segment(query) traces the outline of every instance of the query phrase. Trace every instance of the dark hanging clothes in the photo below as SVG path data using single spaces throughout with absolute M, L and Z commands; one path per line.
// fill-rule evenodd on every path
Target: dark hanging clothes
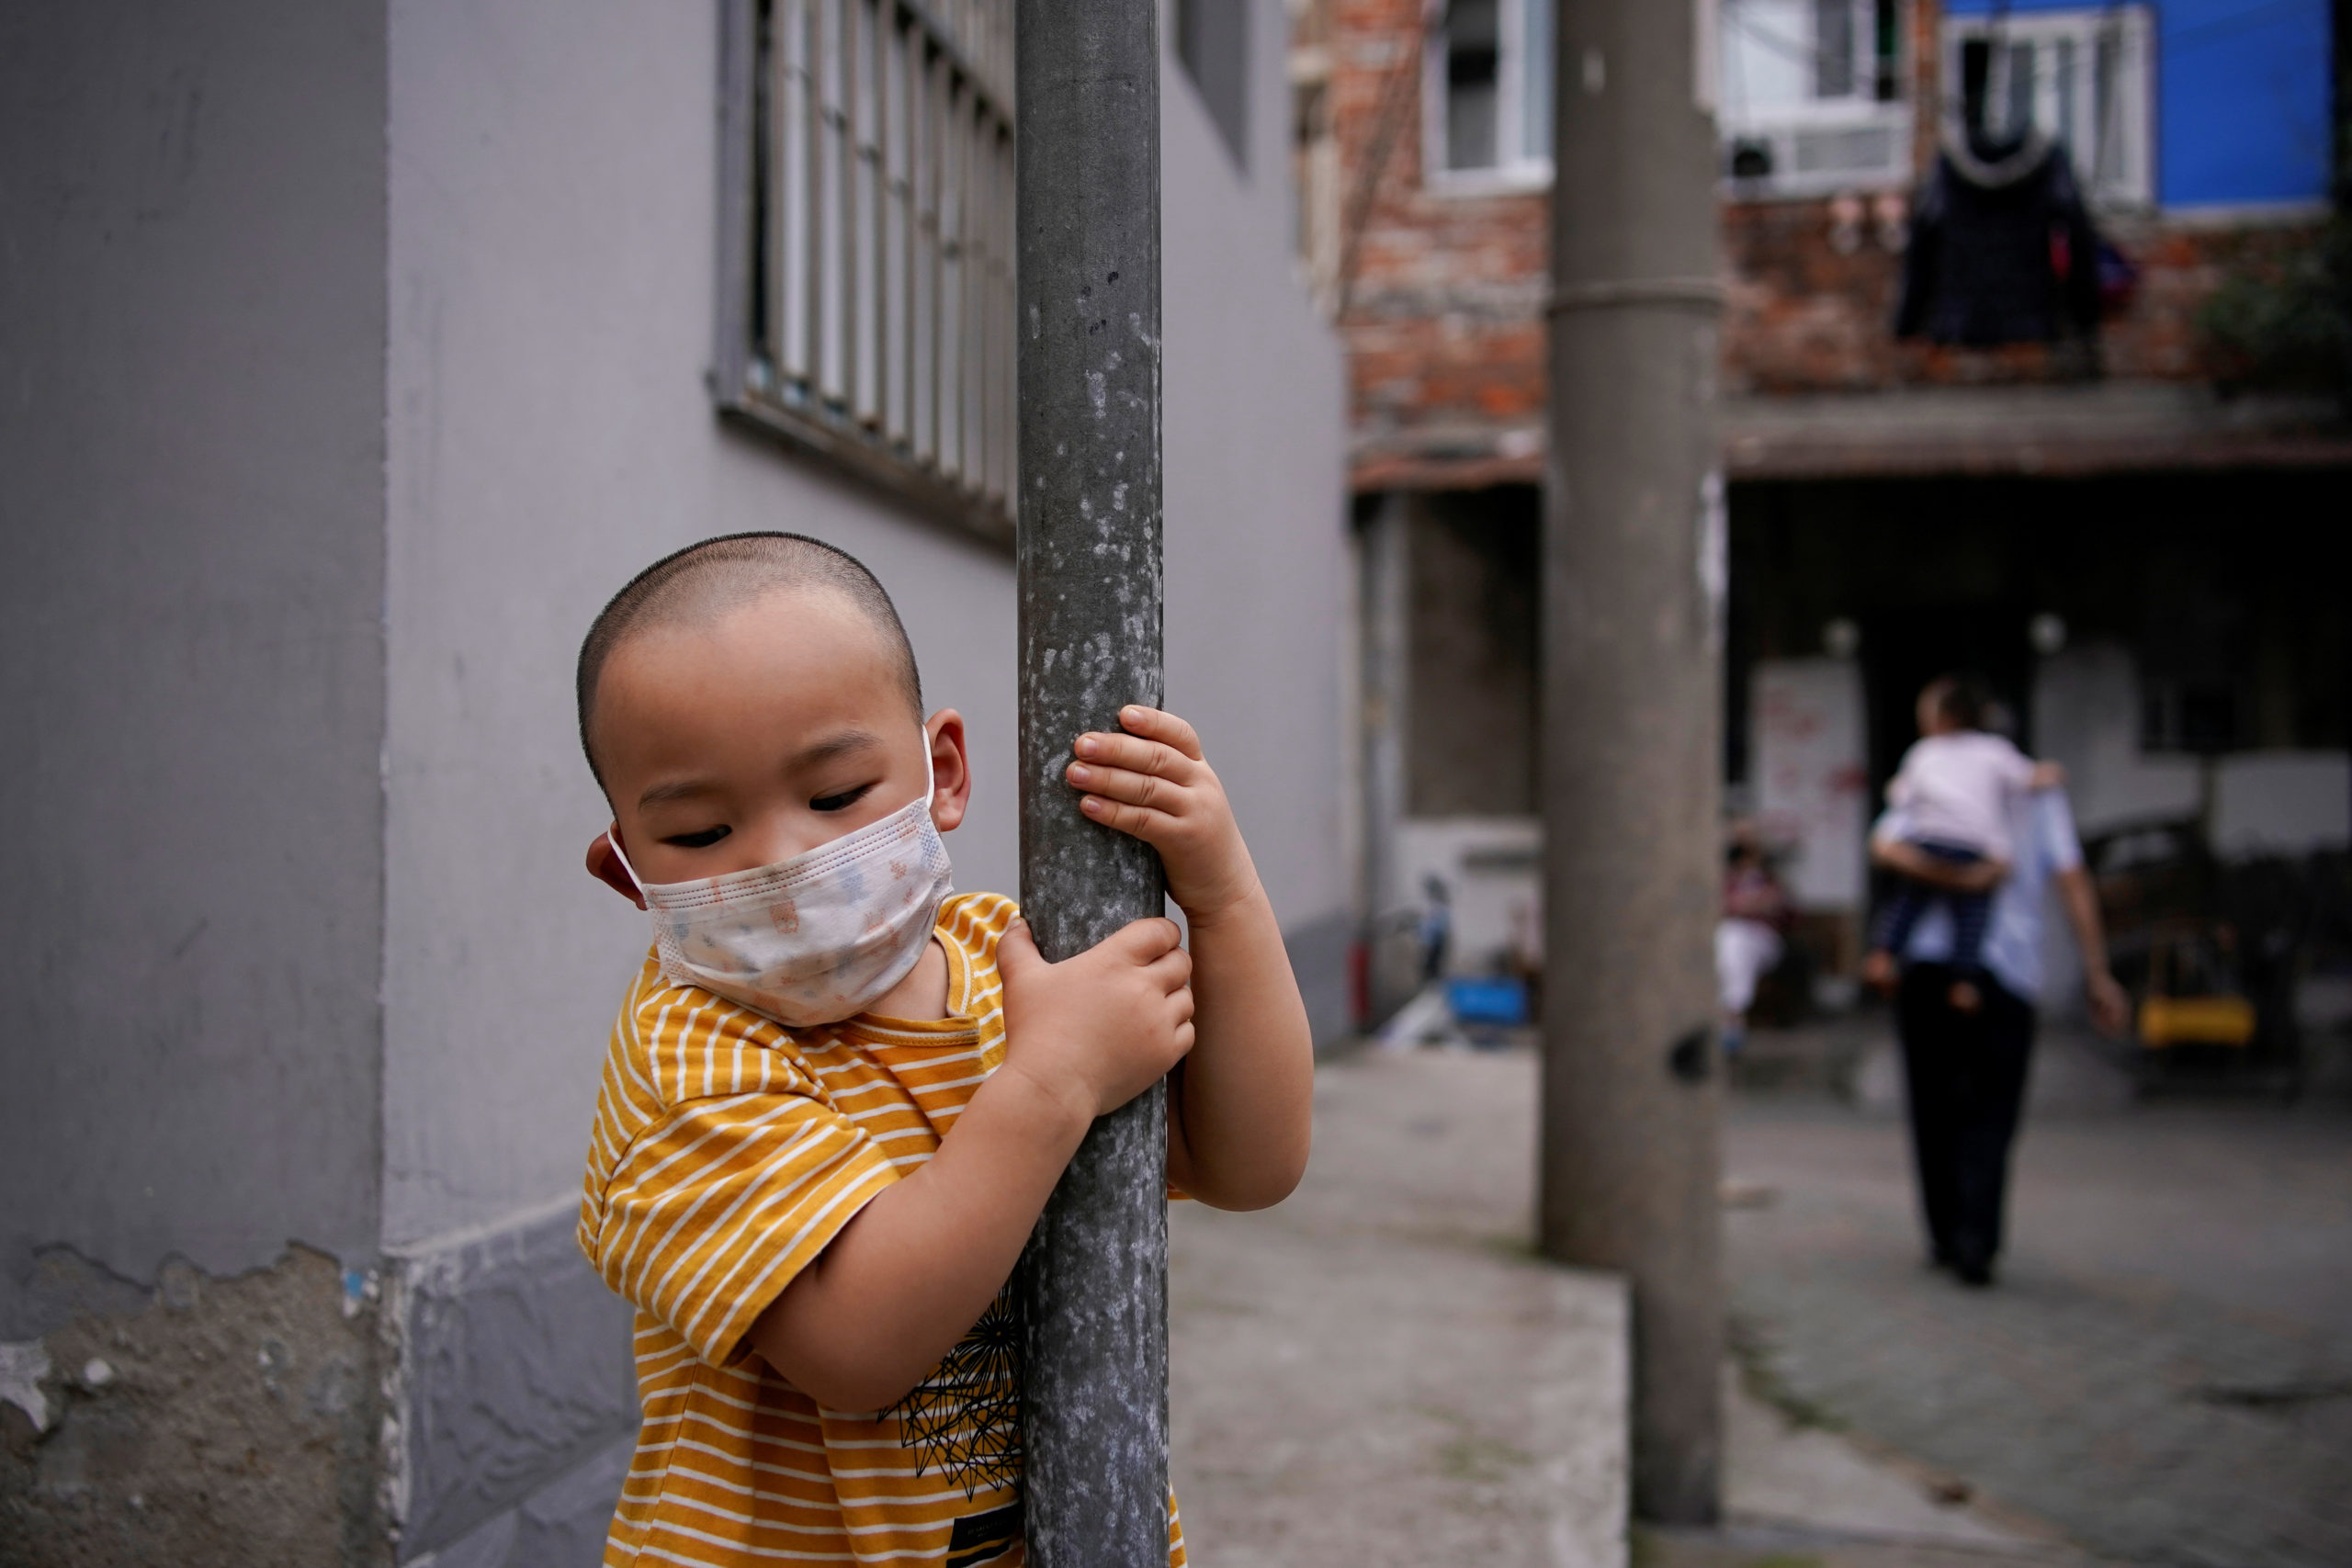
M 2067 334 L 2095 335 L 2100 309 L 2099 243 L 2064 149 L 2037 134 L 1995 145 L 1977 139 L 1947 142 L 1914 212 L 1894 335 L 1973 346 L 2052 341 Z

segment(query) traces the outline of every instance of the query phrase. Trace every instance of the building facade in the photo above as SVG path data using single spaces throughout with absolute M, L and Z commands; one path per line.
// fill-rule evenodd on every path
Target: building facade
M 2301 779 L 2277 834 L 2299 854 L 2345 841 L 2346 646 L 2313 566 L 2340 557 L 2352 502 L 2352 435 L 2328 378 L 2267 369 L 2241 323 L 2312 275 L 2328 229 L 2339 56 L 2326 1 L 2171 0 L 2163 6 L 1978 0 L 1717 0 L 1700 81 L 1720 125 L 1724 292 L 1720 419 L 1728 508 L 1727 782 L 1781 845 L 1826 972 L 1849 971 L 1867 892 L 1861 827 L 1905 742 L 1911 694 L 1941 669 L 1982 670 L 2020 718 L 2030 744 L 2073 764 L 2086 831 L 2160 817 L 2206 820 L 2245 770 Z M 1317 0 L 1302 8 L 1294 62 L 1304 262 L 1348 342 L 1367 696 L 1363 761 L 1372 919 L 1388 1002 L 1409 976 L 1409 912 L 1444 887 L 1458 967 L 1523 967 L 1537 932 L 1534 727 L 1554 14 L 1543 0 Z M 2100 269 L 2097 336 L 1970 346 L 1898 337 L 1894 329 L 1921 192 L 1971 118 L 1990 134 L 2036 132 L 2064 149 L 2104 247 L 2052 264 Z
M 967 716 L 978 774 L 971 819 L 948 841 L 962 888 L 1017 886 L 1011 423 L 1009 4 L 895 7 L 864 0 L 712 0 L 677 6 L 420 0 L 353 7 L 108 0 L 0 21 L 0 351 L 13 379 L 0 440 L 0 514 L 17 559 L 6 582 L 6 871 L 20 893 L 6 950 L 8 1095 L 0 1098 L 0 1556 L 10 1562 L 586 1563 L 596 1560 L 637 1417 L 625 1312 L 576 1253 L 571 1223 L 611 1010 L 647 942 L 641 917 L 582 874 L 580 855 L 607 816 L 578 752 L 569 682 L 576 644 L 603 599 L 659 554 L 717 532 L 792 528 L 856 553 L 896 595 L 933 704 Z M 1201 728 L 1250 837 L 1321 1032 L 1343 1029 L 1351 892 L 1339 817 L 1346 559 L 1342 358 L 1292 268 L 1282 13 L 1268 0 L 1173 29 L 1163 90 L 1168 700 Z

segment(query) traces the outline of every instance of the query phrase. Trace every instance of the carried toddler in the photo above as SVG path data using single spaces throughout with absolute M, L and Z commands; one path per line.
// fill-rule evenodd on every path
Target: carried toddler
M 1972 682 L 1950 676 L 1930 682 L 1918 698 L 1917 719 L 1922 737 L 1908 749 L 1886 791 L 1901 840 L 1954 874 L 1933 882 L 1903 876 L 1875 921 L 1863 976 L 1876 986 L 1892 984 L 1899 956 L 1918 919 L 1930 907 L 1942 902 L 1951 921 L 1951 965 L 1957 975 L 1950 1000 L 1964 1012 L 1981 1006 L 1982 957 L 1993 893 L 2013 856 L 2009 828 L 2016 807 L 2027 790 L 2054 786 L 2064 776 L 2055 764 L 2035 763 L 2004 738 L 1983 729 L 1984 698 Z

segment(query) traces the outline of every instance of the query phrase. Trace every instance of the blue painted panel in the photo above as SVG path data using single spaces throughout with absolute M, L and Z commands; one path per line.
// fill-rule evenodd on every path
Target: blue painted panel
M 2158 198 L 2166 207 L 2320 199 L 2326 194 L 2330 113 L 2328 0 L 2165 0 L 2153 8 L 2158 33 L 2158 70 L 2155 82 Z M 2078 0 L 2014 0 L 2009 13 L 2092 10 Z M 1997 9 L 1993 0 L 1948 0 L 1948 14 L 1986 16 Z

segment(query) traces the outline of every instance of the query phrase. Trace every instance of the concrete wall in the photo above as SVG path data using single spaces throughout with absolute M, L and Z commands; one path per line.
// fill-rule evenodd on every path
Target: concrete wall
M 2117 644 L 2098 642 L 2066 649 L 2039 662 L 2033 676 L 2030 747 L 2033 755 L 2059 762 L 2067 770 L 2067 790 L 2079 829 L 2086 835 L 2135 821 L 2198 817 L 2202 811 L 2204 785 L 2199 760 L 2185 755 L 2147 755 L 2140 746 L 2140 677 L 2132 651 Z
M 381 7 L 263 0 L 95 0 L 0 11 L 0 524 L 10 555 L 0 579 L 0 720 L 11 740 L 0 767 L 0 880 L 10 889 L 0 934 L 7 1089 L 0 1104 L 0 1341 L 48 1333 L 88 1296 L 41 1283 L 88 1271 L 35 1269 L 33 1248 L 67 1247 L 116 1276 L 146 1284 L 173 1255 L 216 1274 L 268 1265 L 291 1240 L 364 1260 L 377 1237 L 380 919 L 384 329 L 384 46 Z
M 959 706 L 972 726 L 980 773 L 972 819 L 950 840 L 961 887 L 1014 887 L 1012 563 L 809 463 L 718 423 L 704 386 L 713 317 L 715 8 L 418 0 L 395 6 L 391 22 L 389 681 L 384 1239 L 404 1248 L 564 1192 L 577 1180 L 599 1055 L 622 977 L 645 941 L 642 917 L 582 874 L 580 855 L 607 818 L 573 739 L 570 679 L 577 640 L 605 595 L 658 554 L 710 533 L 779 525 L 826 536 L 868 561 L 899 601 L 934 705 Z M 1289 266 L 1281 58 L 1254 56 L 1253 176 L 1239 175 L 1180 70 L 1166 82 L 1169 691 L 1208 737 L 1287 928 L 1332 917 L 1346 898 L 1336 823 L 1342 451 L 1339 353 Z M 1281 38 L 1279 4 L 1264 0 L 1252 38 Z
M 1524 816 L 1408 818 L 1399 826 L 1396 849 L 1406 903 L 1427 908 L 1426 878 L 1438 877 L 1447 887 L 1452 919 L 1446 968 L 1448 975 L 1483 976 L 1521 964 L 1541 965 L 1543 940 L 1542 878 L 1543 824 L 1539 817 Z
M 934 704 L 967 714 L 980 773 L 973 817 L 951 842 L 964 887 L 1015 886 L 1012 560 L 811 461 L 719 423 L 704 381 L 714 321 L 716 6 L 414 0 L 356 14 L 237 0 L 195 8 L 100 3 L 10 11 L 0 32 L 0 359 L 11 380 L 0 450 L 12 570 L 0 580 L 0 705 L 20 739 L 1 776 L 14 922 L 0 966 L 14 1010 L 0 1146 L 9 1206 L 0 1224 L 0 1337 L 6 1345 L 0 1520 L 74 1497 L 127 1518 L 125 1432 L 199 1430 L 211 1400 L 276 1399 L 300 1376 L 311 1427 L 287 1426 L 325 1481 L 267 1472 L 313 1514 L 277 1519 L 288 1561 L 379 1556 L 377 1432 L 401 1558 L 469 1563 L 592 1560 L 633 1410 L 622 1308 L 578 1260 L 568 1226 L 611 1010 L 647 937 L 642 916 L 583 875 L 580 857 L 607 816 L 575 747 L 570 674 L 578 639 L 604 598 L 654 556 L 709 533 L 783 525 L 832 539 L 870 563 L 899 600 Z M 1167 83 L 1170 692 L 1210 738 L 1321 1018 L 1337 1007 L 1347 921 L 1339 820 L 1342 457 L 1340 355 L 1291 274 L 1280 0 L 1252 0 L 1249 175 L 1238 169 L 1178 70 Z M 74 1315 L 122 1324 L 133 1370 L 112 1382 L 31 1341 Z M 259 1368 L 227 1393 L 145 1385 L 198 1329 L 222 1368 Z M 190 1563 L 220 1555 L 201 1531 L 140 1540 Z M 224 1295 L 205 1272 L 257 1271 Z M 189 1521 L 209 1494 L 181 1474 Z
M 1162 89 L 1167 684 L 1169 705 L 1194 723 L 1230 795 L 1286 933 L 1319 1039 L 1345 1027 L 1349 882 L 1341 841 L 1340 615 L 1349 564 L 1344 501 L 1344 371 L 1338 341 L 1315 313 L 1293 260 L 1285 9 L 1281 0 L 1248 0 L 1249 154 L 1238 167 L 1198 91 L 1176 61 L 1165 26 Z
M 866 560 L 894 593 L 915 642 L 931 704 L 962 708 L 975 735 L 979 772 L 973 818 L 949 840 L 961 887 L 1012 887 L 1016 878 L 1012 753 L 1013 617 L 1010 558 L 965 543 L 816 465 L 720 425 L 705 386 L 714 319 L 716 6 L 523 0 L 402 0 L 391 13 L 389 680 L 384 1240 L 396 1248 L 502 1219 L 577 1188 L 605 1041 L 623 984 L 649 939 L 643 916 L 583 874 L 582 853 L 609 818 L 575 742 L 571 680 L 577 643 L 605 598 L 658 555 L 709 534 L 776 526 L 824 536 Z
M 10 893 L 0 931 L 0 1358 L 15 1373 L 0 1419 L 0 1557 L 11 1563 L 379 1562 L 376 1319 L 366 1295 L 379 1210 L 384 329 L 384 51 L 381 7 L 247 0 L 98 0 L 0 9 L 0 721 L 10 742 L 0 766 L 0 874 Z
M 1533 816 L 1537 809 L 1537 663 L 1540 574 L 1540 493 L 1530 486 L 1410 496 L 1410 718 L 1407 729 L 1407 803 L 1414 817 Z

